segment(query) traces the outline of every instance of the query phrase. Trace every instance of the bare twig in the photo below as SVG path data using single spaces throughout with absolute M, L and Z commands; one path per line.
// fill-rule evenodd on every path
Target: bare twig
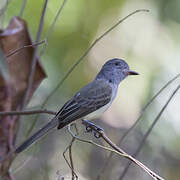
M 34 77 L 37 60 L 37 56 L 36 58 L 38 46 L 35 46 L 33 54 L 31 67 L 30 76 L 29 76 L 27 89 L 24 97 L 22 105 L 22 109 L 26 106 L 29 95 L 31 91 Z M 35 43 L 39 43 L 41 34 L 42 32 L 44 21 L 45 14 L 47 6 L 48 0 L 44 0 L 44 4 L 41 17 L 39 26 L 38 31 L 36 36 L 36 40 Z
M 75 138 L 73 137 L 70 143 L 67 147 L 63 153 L 63 156 L 66 162 L 71 170 L 72 174 L 72 180 L 74 180 L 74 176 L 77 180 L 78 178 L 78 177 L 74 170 L 73 162 L 72 155 L 72 151 L 71 150 L 73 142 L 74 144 Z M 65 154 L 67 151 L 68 149 L 69 151 L 70 164 L 68 161 L 65 155 Z
M 69 147 L 69 156 L 70 162 L 72 169 L 71 168 L 72 174 L 72 180 L 74 180 L 74 177 L 75 175 L 77 180 L 78 178 L 77 176 L 74 172 L 74 168 L 72 154 L 72 145 L 75 140 L 75 138 L 72 138 L 72 141 L 70 142 L 72 142 Z
M 120 24 L 122 23 L 131 16 L 137 13 L 142 12 L 149 12 L 149 10 L 145 9 L 139 9 L 129 14 L 123 18 L 118 21 L 117 23 L 112 26 L 106 31 L 95 40 L 91 45 L 84 53 L 76 62 L 69 70 L 62 79 L 47 97 L 43 103 L 42 102 L 41 108 L 45 108 L 44 107 L 48 101 L 52 96 L 59 88 L 71 73 L 76 67 L 77 66 L 81 63 L 80 62 L 84 60 L 84 59 L 95 45 L 103 38 L 109 33 L 113 30 Z M 30 134 L 37 121 L 38 117 L 39 116 L 36 116 L 33 123 L 32 124 L 27 134 L 28 135 Z
M 73 178 L 78 179 L 78 177 L 74 170 L 73 160 L 72 155 L 72 145 L 75 141 L 75 137 L 72 137 L 72 139 L 69 145 L 68 145 L 63 153 L 63 156 L 66 162 L 71 170 L 72 174 L 72 180 L 73 180 L 75 179 Z M 68 150 L 69 150 L 69 154 L 70 164 L 68 161 L 65 155 L 65 154 L 67 151 Z M 76 133 L 76 137 L 79 133 L 78 132 L 77 126 L 76 128 L 76 124 L 72 123 L 74 124 L 71 124 L 71 126 L 74 125 L 75 127 Z
M 22 5 L 20 10 L 19 17 L 22 17 L 23 15 L 23 13 L 27 3 L 27 0 L 23 0 Z
M 42 110 L 33 110 L 19 111 L 10 111 L 0 112 L 0 116 L 6 116 L 9 115 L 7 116 L 20 115 L 25 115 L 40 114 L 47 114 L 56 115 L 56 112 L 44 109 Z
M 160 112 L 159 112 L 157 116 L 154 120 L 150 127 L 143 137 L 143 138 L 139 146 L 133 156 L 136 157 L 139 153 L 143 146 L 147 138 L 156 124 L 160 118 L 162 114 L 167 107 L 170 102 L 179 89 L 180 87 L 180 85 L 177 86 L 177 87 L 171 95 L 165 104 L 162 108 Z M 123 172 L 120 177 L 120 180 L 122 180 L 125 176 L 131 164 L 131 162 L 128 162 L 128 163 L 125 168 Z
M 44 43 L 46 44 L 47 42 L 48 41 L 44 40 L 43 41 L 29 45 L 26 45 L 15 50 L 11 52 L 7 55 L 6 54 L 6 58 L 7 58 L 11 56 L 24 49 L 25 48 L 27 48 L 36 46 L 40 45 Z
M 57 21 L 57 20 L 61 13 L 64 8 L 65 4 L 67 1 L 68 0 L 64 0 L 61 6 L 60 7 L 60 8 L 57 13 L 57 14 L 54 19 L 54 20 L 49 29 L 47 34 L 46 38 L 47 42 L 50 36 Z M 37 118 L 38 120 L 38 114 L 34 119 L 28 131 L 27 130 L 27 135 L 25 136 L 29 136 L 29 135 L 33 129 L 36 124 Z M 40 53 L 40 56 L 43 54 L 46 46 L 44 46 Z M 42 104 L 41 108 L 43 108 L 45 105 L 47 101 L 45 100 L 46 102 Z
M 122 144 L 124 140 L 127 136 L 136 126 L 140 121 L 144 114 L 147 109 L 152 102 L 160 95 L 163 90 L 167 88 L 170 84 L 178 78 L 180 77 L 180 73 L 178 74 L 170 80 L 155 94 L 148 102 L 144 107 L 142 110 L 141 114 L 140 115 L 133 125 L 124 133 L 119 142 L 118 145 L 121 146 L 121 144 Z M 112 151 L 107 158 L 103 166 L 103 167 L 98 175 L 96 180 L 100 180 L 103 173 L 107 167 L 113 155 Z
M 59 17 L 61 13 L 64 8 L 65 4 L 67 1 L 68 0 L 63 0 L 63 2 L 58 11 L 49 29 L 48 30 L 46 37 L 47 42 L 50 36 L 53 31 L 55 25 L 57 21 L 57 20 Z M 42 50 L 40 52 L 40 56 L 44 53 L 46 46 L 43 46 Z
M 2 16 L 6 10 L 6 9 L 8 5 L 8 0 L 6 0 L 4 4 L 4 7 L 3 5 L 1 9 L 0 7 L 0 16 Z
M 112 152 L 115 152 L 120 155 L 128 159 L 129 159 L 144 170 L 146 172 L 154 179 L 159 180 L 164 180 L 164 179 L 152 171 L 143 164 L 131 156 L 129 155 L 121 149 L 109 139 L 106 135 L 104 131 L 100 130 L 100 131 L 95 128 L 95 127 L 90 124 L 88 124 L 88 128 L 89 127 L 95 131 L 95 132 L 99 134 L 99 135 L 109 146 L 113 148 L 114 149 L 111 149 L 107 147 L 105 147 L 93 142 L 93 141 L 84 140 L 73 134 L 73 133 L 70 128 L 70 126 L 68 126 L 68 129 L 70 133 L 72 136 L 73 137 L 80 141 L 92 144 L 102 148 L 108 150 Z

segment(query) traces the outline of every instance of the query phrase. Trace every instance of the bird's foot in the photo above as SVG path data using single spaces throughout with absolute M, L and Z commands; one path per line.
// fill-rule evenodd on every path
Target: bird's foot
M 101 136 L 100 132 L 103 131 L 104 131 L 104 129 L 97 125 L 96 125 L 90 121 L 86 120 L 82 120 L 82 124 L 84 124 L 86 128 L 86 132 L 94 132 L 94 136 L 97 138 L 100 138 Z

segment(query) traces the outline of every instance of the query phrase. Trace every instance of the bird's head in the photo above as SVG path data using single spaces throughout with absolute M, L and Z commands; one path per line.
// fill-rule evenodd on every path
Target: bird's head
M 131 70 L 130 69 L 128 65 L 124 60 L 116 58 L 112 59 L 108 61 L 104 64 L 102 68 L 96 77 L 97 79 L 104 78 L 110 82 L 111 83 L 119 84 L 120 82 L 128 76 L 131 75 L 138 75 L 140 74 L 136 72 Z

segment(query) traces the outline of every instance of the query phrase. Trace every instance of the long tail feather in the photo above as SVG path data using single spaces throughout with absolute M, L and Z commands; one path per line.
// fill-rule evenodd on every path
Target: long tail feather
M 14 152 L 17 153 L 19 153 L 23 151 L 39 139 L 43 136 L 48 132 L 54 128 L 57 127 L 58 123 L 58 121 L 56 117 L 53 119 L 47 124 L 34 134 L 23 143 L 18 147 L 16 148 Z

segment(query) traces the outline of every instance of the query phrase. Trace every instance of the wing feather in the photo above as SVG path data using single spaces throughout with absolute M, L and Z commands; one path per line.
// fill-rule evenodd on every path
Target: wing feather
M 77 119 L 81 118 L 94 111 L 95 111 L 100 108 L 107 104 L 111 101 L 112 93 L 112 89 L 110 85 L 106 82 L 102 80 L 97 80 L 90 83 L 86 86 L 83 88 L 68 101 L 61 109 L 56 115 L 59 121 L 59 125 L 58 128 L 61 128 L 73 121 Z

